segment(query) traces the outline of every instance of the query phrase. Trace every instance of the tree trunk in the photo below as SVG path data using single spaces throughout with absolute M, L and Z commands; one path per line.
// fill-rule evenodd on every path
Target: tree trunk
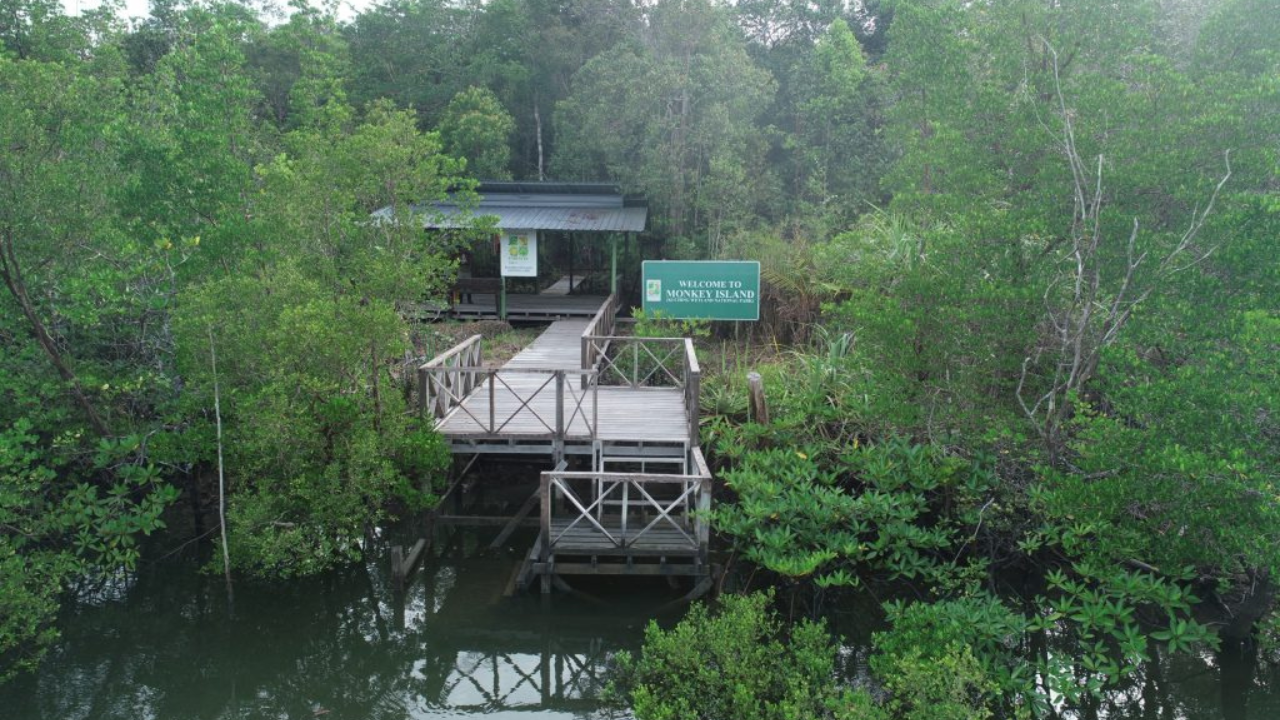
M 0 275 L 11 294 L 17 301 L 24 316 L 30 325 L 37 341 L 64 382 L 68 384 L 74 399 L 81 408 L 96 433 L 103 437 L 113 436 L 85 393 L 81 384 L 58 348 L 30 299 L 16 254 L 11 230 L 7 228 L 0 249 Z
M 544 167 L 543 133 L 537 94 L 535 93 L 533 110 L 535 123 L 536 133 L 537 160 L 538 180 L 541 181 L 545 180 Z

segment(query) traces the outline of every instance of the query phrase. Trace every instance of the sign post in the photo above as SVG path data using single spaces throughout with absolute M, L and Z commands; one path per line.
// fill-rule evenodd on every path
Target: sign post
M 506 277 L 537 277 L 537 235 L 535 230 L 504 230 L 500 236 L 499 248 L 501 284 L 499 299 L 499 318 L 503 320 L 507 319 L 506 302 Z
M 535 230 L 504 230 L 501 236 L 500 248 L 501 266 L 501 276 L 506 277 L 537 277 L 538 273 L 537 260 L 537 236 Z
M 758 261 L 643 261 L 642 268 L 644 298 L 643 307 L 646 315 L 657 312 L 674 319 L 736 320 L 754 321 L 759 319 L 760 295 L 760 266 Z

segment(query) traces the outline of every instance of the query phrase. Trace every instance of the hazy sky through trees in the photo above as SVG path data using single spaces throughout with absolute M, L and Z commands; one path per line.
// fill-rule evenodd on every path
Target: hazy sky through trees
M 375 3 L 375 0 L 342 0 L 340 6 L 339 17 L 344 20 L 349 20 L 357 14 Z M 130 18 L 144 18 L 149 16 L 149 10 L 150 0 L 123 0 L 124 9 L 123 16 Z M 104 0 L 62 0 L 63 7 L 70 14 L 77 14 L 82 11 L 96 8 L 104 4 Z M 282 2 L 274 4 L 278 10 L 287 10 L 287 3 Z M 254 3 L 260 5 L 273 3 Z

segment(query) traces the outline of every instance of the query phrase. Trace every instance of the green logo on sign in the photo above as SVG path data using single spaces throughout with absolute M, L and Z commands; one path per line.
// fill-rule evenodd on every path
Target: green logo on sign
M 658 302 L 662 300 L 661 293 L 662 281 L 659 279 L 646 280 L 646 295 L 645 300 L 648 302 Z

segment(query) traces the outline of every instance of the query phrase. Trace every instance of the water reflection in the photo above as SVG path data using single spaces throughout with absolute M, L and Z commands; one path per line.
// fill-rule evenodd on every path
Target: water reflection
M 678 593 L 648 581 L 598 586 L 603 604 L 559 595 L 547 606 L 537 594 L 506 598 L 502 594 L 518 556 L 483 554 L 483 538 L 461 533 L 436 551 L 401 597 L 393 589 L 380 561 L 316 579 L 271 585 L 238 584 L 235 613 L 230 613 L 221 579 L 197 575 L 190 566 L 153 567 L 127 583 L 116 583 L 67 611 L 63 638 L 38 673 L 0 688 L 0 720 L 228 720 L 233 719 L 366 720 L 439 719 L 481 714 L 497 718 L 592 718 L 604 714 L 598 703 L 608 656 L 617 650 L 638 648 L 647 619 Z M 1225 645 L 1218 653 L 1173 656 L 1143 665 L 1096 706 L 1072 717 L 1156 720 L 1273 720 L 1280 717 L 1280 676 L 1269 666 L 1259 669 L 1249 648 Z M 832 625 L 848 639 L 839 663 L 845 677 L 866 682 L 876 601 L 868 596 L 866 603 L 845 602 L 831 615 Z
M 81 604 L 67 613 L 63 640 L 37 674 L 0 689 L 0 717 L 28 720 L 299 718 L 398 720 L 478 714 L 527 718 L 590 717 L 597 715 L 603 668 L 611 651 L 638 646 L 644 623 L 672 593 L 641 585 L 603 605 L 561 596 L 545 607 L 540 597 L 501 597 L 515 558 L 470 556 L 467 547 L 454 547 L 422 569 L 400 603 L 377 563 L 314 580 L 268 586 L 238 585 L 234 617 L 230 614 L 220 580 L 195 576 L 188 567 L 151 570 L 120 596 Z

